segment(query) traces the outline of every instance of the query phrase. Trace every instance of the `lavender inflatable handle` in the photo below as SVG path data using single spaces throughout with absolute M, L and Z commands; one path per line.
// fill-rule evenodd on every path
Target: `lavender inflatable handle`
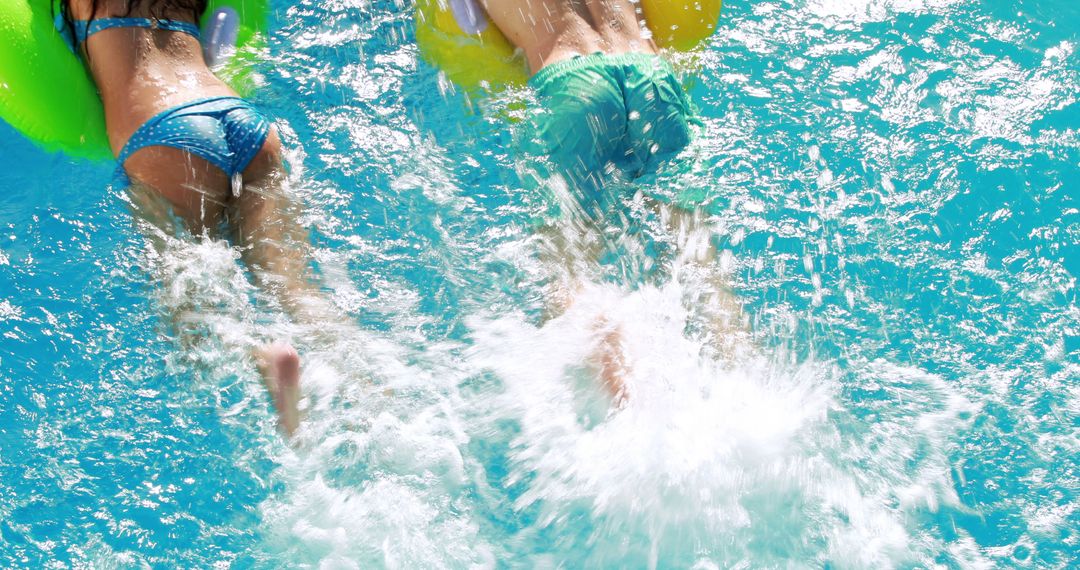
M 476 0 L 450 0 L 450 8 L 460 29 L 467 34 L 480 34 L 488 27 L 488 21 L 486 15 L 482 8 L 477 4 Z
M 225 61 L 235 49 L 238 35 L 239 17 L 236 11 L 229 7 L 223 7 L 216 10 L 209 19 L 203 33 L 203 45 L 204 57 L 207 63 L 211 67 Z

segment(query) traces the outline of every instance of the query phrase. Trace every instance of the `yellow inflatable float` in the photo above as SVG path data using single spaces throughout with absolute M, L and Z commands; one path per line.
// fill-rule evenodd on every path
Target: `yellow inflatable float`
M 515 55 L 515 49 L 496 27 L 488 24 L 485 14 L 470 0 L 416 0 L 416 33 L 419 50 L 424 59 L 444 72 L 451 81 L 464 88 L 523 83 L 529 74 L 524 59 Z M 645 21 L 657 44 L 662 48 L 691 51 L 714 33 L 721 10 L 721 0 L 640 0 Z

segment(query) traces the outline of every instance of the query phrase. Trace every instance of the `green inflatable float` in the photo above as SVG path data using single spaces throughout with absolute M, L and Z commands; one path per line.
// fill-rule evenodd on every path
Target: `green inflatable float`
M 111 159 L 112 155 L 106 135 L 103 112 L 96 88 L 83 63 L 70 49 L 54 26 L 53 9 L 49 0 L 0 0 L 0 118 L 47 150 L 63 152 L 76 157 L 92 159 Z M 219 8 L 233 8 L 239 17 L 236 54 L 216 70 L 222 78 L 241 94 L 249 93 L 253 86 L 250 64 L 264 45 L 269 0 L 210 0 L 202 24 Z

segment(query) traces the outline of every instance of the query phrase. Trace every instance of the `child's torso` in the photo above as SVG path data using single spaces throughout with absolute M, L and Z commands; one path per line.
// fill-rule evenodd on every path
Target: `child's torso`
M 90 36 L 80 48 L 101 94 L 111 146 L 116 153 L 137 128 L 158 113 L 194 99 L 223 95 L 236 95 L 233 91 L 216 77 L 206 66 L 198 38 L 186 33 L 143 27 L 116 27 L 103 30 Z M 76 20 L 128 17 L 153 19 L 157 16 L 173 21 L 194 23 L 193 13 L 183 11 L 153 10 L 153 2 L 147 2 L 128 13 L 126 0 L 105 0 L 100 2 L 95 13 L 91 14 L 93 0 L 69 0 L 70 14 Z
M 628 0 L 481 0 L 494 24 L 518 47 L 525 51 L 531 71 L 535 73 L 548 64 L 593 52 L 616 53 L 634 52 L 655 53 L 657 48 L 650 39 L 643 36 L 636 11 L 636 4 Z

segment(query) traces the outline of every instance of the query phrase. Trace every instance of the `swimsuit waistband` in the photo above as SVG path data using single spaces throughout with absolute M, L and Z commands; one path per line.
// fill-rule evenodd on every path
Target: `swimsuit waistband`
M 529 79 L 530 84 L 543 82 L 557 75 L 599 65 L 636 65 L 640 64 L 659 65 L 670 70 L 670 66 L 667 61 L 658 54 L 635 52 L 631 52 L 616 54 L 609 54 L 602 52 L 596 52 L 586 55 L 579 55 L 544 66 Z

